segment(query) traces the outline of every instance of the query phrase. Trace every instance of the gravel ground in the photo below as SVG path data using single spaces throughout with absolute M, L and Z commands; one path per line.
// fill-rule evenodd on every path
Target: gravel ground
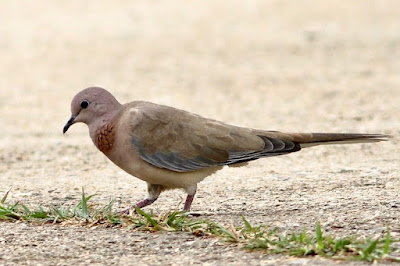
M 237 125 L 286 131 L 389 133 L 395 137 L 388 143 L 318 147 L 285 156 L 255 161 L 244 167 L 223 169 L 201 183 L 192 208 L 207 218 L 226 224 L 239 225 L 243 214 L 253 224 L 266 224 L 286 230 L 313 229 L 318 220 L 326 232 L 339 235 L 383 236 L 386 225 L 391 227 L 392 236 L 400 239 L 400 180 L 399 176 L 400 90 L 400 4 L 396 1 L 349 1 L 338 4 L 315 0 L 302 3 L 287 1 L 201 1 L 194 3 L 175 1 L 63 1 L 59 2 L 39 0 L 32 2 L 4 1 L 0 3 L 0 119 L 2 135 L 0 139 L 0 195 L 11 189 L 9 202 L 21 201 L 30 206 L 49 206 L 78 202 L 82 186 L 88 194 L 98 194 L 92 201 L 102 206 L 112 197 L 117 200 L 116 208 L 121 209 L 145 196 L 145 184 L 123 172 L 106 159 L 92 144 L 85 125 L 74 126 L 64 137 L 61 131 L 70 114 L 69 106 L 72 97 L 80 90 L 93 84 L 107 88 L 122 102 L 141 99 L 173 106 Z M 0 264 L 11 265 L 117 264 L 170 265 L 197 264 L 220 265 L 317 264 L 326 265 L 338 262 L 317 258 L 293 258 L 286 256 L 268 256 L 261 252 L 248 252 L 218 243 L 215 238 L 200 239 L 184 233 L 145 233 L 113 228 L 87 228 L 63 225 L 34 225 L 1 222 L 0 227 Z M 182 207 L 184 192 L 167 191 L 151 208 L 156 214 Z

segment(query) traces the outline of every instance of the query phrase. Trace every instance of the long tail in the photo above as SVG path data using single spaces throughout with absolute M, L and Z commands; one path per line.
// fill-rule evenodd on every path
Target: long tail
M 368 134 L 346 133 L 299 133 L 297 134 L 292 134 L 293 140 L 294 142 L 299 143 L 301 148 L 311 147 L 317 145 L 340 144 L 363 143 L 386 141 L 392 136 L 383 134 Z
M 232 165 L 258 159 L 262 157 L 268 157 L 282 155 L 298 151 L 304 148 L 318 145 L 335 144 L 360 143 L 385 141 L 392 136 L 381 134 L 363 134 L 341 133 L 288 133 L 276 131 L 255 131 L 254 133 L 256 134 L 264 141 L 265 145 L 263 149 L 259 151 L 255 151 L 251 149 L 246 149 L 246 146 L 243 150 L 235 151 L 229 151 L 229 159 L 222 164 L 225 165 Z

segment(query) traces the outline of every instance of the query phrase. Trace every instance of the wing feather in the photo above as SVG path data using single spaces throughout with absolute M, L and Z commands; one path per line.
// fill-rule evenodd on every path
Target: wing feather
M 267 136 L 257 135 L 258 131 L 250 129 L 228 125 L 214 120 L 204 118 L 197 115 L 170 107 L 143 102 L 137 102 L 135 106 L 134 118 L 135 122 L 131 134 L 131 142 L 143 160 L 157 167 L 179 172 L 188 172 L 210 167 L 228 165 L 250 161 L 264 157 L 275 156 L 299 150 L 300 146 L 291 141 Z

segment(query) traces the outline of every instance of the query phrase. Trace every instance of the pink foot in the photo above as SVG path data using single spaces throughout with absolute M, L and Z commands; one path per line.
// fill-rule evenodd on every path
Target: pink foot
M 121 211 L 120 213 L 129 214 L 132 209 L 134 212 L 135 207 L 142 208 L 151 204 L 157 200 L 155 199 L 145 199 L 133 205 L 126 209 Z

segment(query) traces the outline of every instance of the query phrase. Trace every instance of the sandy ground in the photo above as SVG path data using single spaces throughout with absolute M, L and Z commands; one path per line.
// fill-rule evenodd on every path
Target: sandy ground
M 28 205 L 50 206 L 79 201 L 81 187 L 89 194 L 97 194 L 93 201 L 103 205 L 112 197 L 117 199 L 116 208 L 123 208 L 145 196 L 145 184 L 114 166 L 92 145 L 85 125 L 76 125 L 63 137 L 61 130 L 70 114 L 70 100 L 81 89 L 94 85 L 106 87 L 122 102 L 141 99 L 173 106 L 238 125 L 286 131 L 389 133 L 396 137 L 390 142 L 375 144 L 317 147 L 286 156 L 256 161 L 246 167 L 223 169 L 201 183 L 192 208 L 210 219 L 228 224 L 241 224 L 241 214 L 254 224 L 264 223 L 285 230 L 312 229 L 318 220 L 327 231 L 336 235 L 351 234 L 374 237 L 382 235 L 386 226 L 390 226 L 393 237 L 400 238 L 400 180 L 399 176 L 400 90 L 400 5 L 398 1 L 349 1 L 330 4 L 316 0 L 299 3 L 291 1 L 200 1 L 193 3 L 174 1 L 31 1 L 0 1 L 0 114 L 1 133 L 0 144 L 0 195 L 11 189 L 9 201 L 21 201 Z M 154 234 L 116 229 L 94 229 L 71 227 L 0 223 L 0 264 L 52 265 L 59 264 L 166 264 L 177 265 L 202 263 L 210 265 L 309 264 L 335 264 L 320 258 L 297 258 L 268 256 L 260 252 L 250 253 L 220 244 L 214 239 L 201 239 L 185 234 Z M 150 208 L 157 213 L 183 207 L 184 192 L 167 192 Z

